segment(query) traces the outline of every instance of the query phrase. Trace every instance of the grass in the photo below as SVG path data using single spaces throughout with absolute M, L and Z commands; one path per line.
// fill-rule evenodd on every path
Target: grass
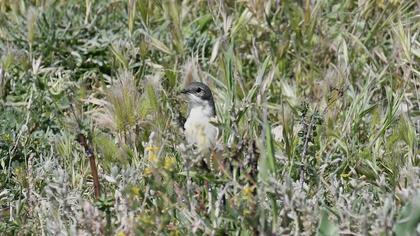
M 52 0 L 14 1 L 2 0 L 0 4 L 0 229 L 1 235 L 151 235 L 290 235 L 412 235 L 419 234 L 420 211 L 419 92 L 420 81 L 419 2 L 410 0 L 322 1 L 152 1 Z M 222 153 L 212 161 L 211 171 L 200 166 L 201 158 L 186 145 L 178 122 L 180 115 L 186 115 L 186 105 L 178 93 L 191 80 L 203 81 L 211 87 L 215 97 Z M 100 196 L 96 198 L 90 158 L 95 158 L 99 176 Z M 75 139 L 81 135 L 87 140 L 83 144 Z

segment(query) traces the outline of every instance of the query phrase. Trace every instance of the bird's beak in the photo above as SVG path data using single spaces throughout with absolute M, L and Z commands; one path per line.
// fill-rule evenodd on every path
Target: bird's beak
M 182 94 L 187 94 L 189 91 L 187 89 L 183 89 L 179 92 Z

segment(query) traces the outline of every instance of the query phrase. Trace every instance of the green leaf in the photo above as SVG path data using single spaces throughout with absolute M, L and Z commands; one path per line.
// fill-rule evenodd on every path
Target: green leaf
M 274 174 L 276 170 L 274 152 L 274 148 L 271 131 L 271 128 L 268 122 L 266 122 L 265 127 L 265 134 L 266 138 L 265 143 L 265 153 L 264 151 L 261 160 L 260 158 L 259 174 L 259 178 L 262 182 L 266 182 L 268 180 L 269 176 Z
M 162 52 L 168 54 L 172 54 L 172 51 L 162 42 L 156 38 L 144 32 L 142 33 L 150 40 L 149 43 L 152 46 Z
M 336 224 L 330 221 L 328 211 L 325 209 L 323 209 L 322 216 L 319 225 L 317 233 L 317 236 L 326 236 L 339 235 L 339 229 Z
M 150 84 L 149 83 L 146 87 L 146 91 L 148 99 L 150 103 L 150 105 L 153 110 L 154 111 L 158 111 L 159 107 L 159 103 L 154 87 Z
M 111 51 L 117 60 L 122 65 L 124 69 L 127 69 L 128 67 L 128 62 L 126 58 L 122 52 L 118 49 L 119 48 L 115 46 L 117 45 L 112 45 L 110 49 L 111 49 Z
M 233 103 L 234 91 L 234 87 L 235 85 L 233 75 L 233 68 L 232 63 L 234 51 L 233 53 L 233 45 L 231 45 L 226 53 L 225 58 L 226 58 L 225 71 L 225 76 L 227 84 L 228 91 L 231 97 Z
M 401 212 L 400 216 L 393 229 L 395 233 L 395 235 L 399 236 L 403 236 L 418 235 L 416 231 L 417 226 L 420 225 L 420 195 L 417 195 L 413 200 L 405 205 L 401 211 Z
M 196 23 L 198 28 L 197 30 L 201 32 L 204 32 L 209 26 L 211 22 L 212 24 L 213 19 L 211 14 L 207 14 L 197 18 Z

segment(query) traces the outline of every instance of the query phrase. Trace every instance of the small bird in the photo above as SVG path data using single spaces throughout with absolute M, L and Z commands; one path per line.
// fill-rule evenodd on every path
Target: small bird
M 186 95 L 188 101 L 189 113 L 184 126 L 185 131 L 184 131 L 188 144 L 195 146 L 200 153 L 205 154 L 210 153 L 215 146 L 218 134 L 218 128 L 210 122 L 216 119 L 216 111 L 212 93 L 208 86 L 200 82 L 192 82 L 180 92 Z

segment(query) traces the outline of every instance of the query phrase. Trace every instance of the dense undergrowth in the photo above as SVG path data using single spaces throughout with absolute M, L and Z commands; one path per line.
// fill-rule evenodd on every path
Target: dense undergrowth
M 23 1 L 2 0 L 0 6 L 0 233 L 4 235 L 154 235 L 204 234 L 209 235 L 338 235 L 411 235 L 420 234 L 419 106 L 420 72 L 420 2 L 411 0 L 279 1 L 248 0 L 238 1 L 218 1 L 135 0 L 121 1 L 89 0 L 41 0 Z M 178 117 L 186 114 L 186 105 L 178 93 L 190 78 L 210 85 L 215 97 L 222 154 L 210 170 L 199 165 L 200 157 L 185 145 L 182 132 L 177 123 Z M 100 199 L 95 198 L 92 174 L 88 158 L 95 155 L 99 173 Z M 88 153 L 76 139 L 81 133 L 87 138 Z

